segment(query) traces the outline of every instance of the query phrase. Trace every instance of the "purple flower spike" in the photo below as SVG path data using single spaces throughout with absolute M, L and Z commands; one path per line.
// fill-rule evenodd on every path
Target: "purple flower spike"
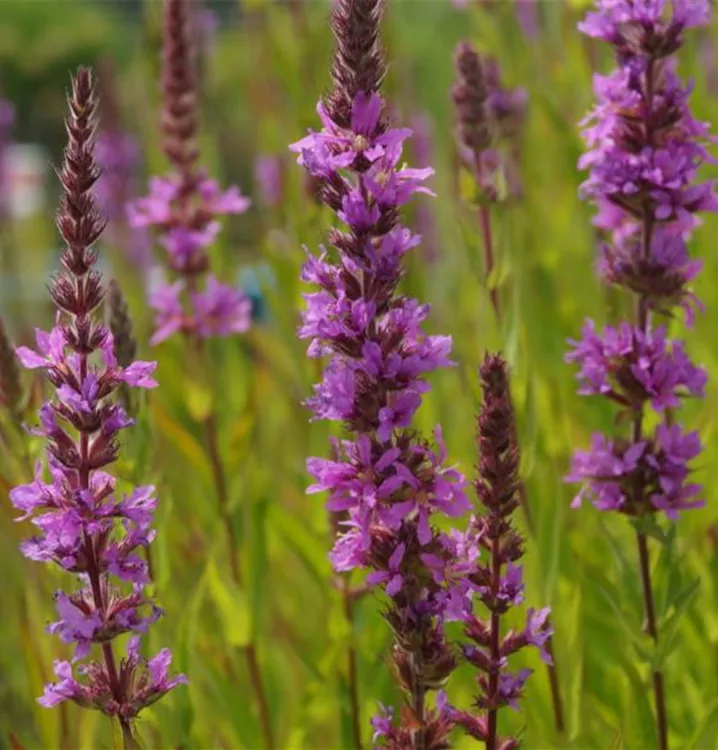
M 129 669 L 140 665 L 133 651 L 116 666 L 114 638 L 125 633 L 144 634 L 161 613 L 142 592 L 149 579 L 145 557 L 139 551 L 150 544 L 156 535 L 151 526 L 156 500 L 153 487 L 141 487 L 122 497 L 117 496 L 115 479 L 104 470 L 118 458 L 117 433 L 133 423 L 113 397 L 122 387 L 155 388 L 155 362 L 132 362 L 118 365 L 112 334 L 94 313 L 104 298 L 101 275 L 94 269 L 98 258 L 93 248 L 103 229 L 92 194 L 99 172 L 94 160 L 94 135 L 96 127 L 95 83 L 90 70 L 81 68 L 73 79 L 67 130 L 70 138 L 59 175 L 64 191 L 57 222 L 66 245 L 62 258 L 62 270 L 52 281 L 50 291 L 59 313 L 52 332 L 36 331 L 37 351 L 21 347 L 17 357 L 26 368 L 43 370 L 55 389 L 55 396 L 40 409 L 40 427 L 31 431 L 45 439 L 50 482 L 39 464 L 34 481 L 10 491 L 11 504 L 37 527 L 37 534 L 20 546 L 29 559 L 52 563 L 80 579 L 83 587 L 69 594 L 59 590 L 55 597 L 58 618 L 47 630 L 75 648 L 73 662 L 55 662 L 58 681 L 47 686 L 39 702 L 48 708 L 68 700 L 118 718 L 126 736 L 132 736 L 132 723 L 140 711 L 185 679 L 181 676 L 169 680 L 164 672 L 155 679 L 127 679 Z M 94 650 L 102 653 L 103 663 L 91 660 L 73 671 L 74 663 L 88 658 Z M 167 662 L 167 651 L 154 658 Z
M 569 479 L 584 485 L 573 506 L 587 495 L 596 507 L 637 516 L 661 511 L 673 519 L 679 511 L 700 506 L 698 486 L 686 483 L 689 472 L 685 457 L 670 481 L 662 475 L 661 446 L 665 439 L 661 426 L 646 436 L 642 424 L 646 405 L 668 416 L 679 406 L 683 397 L 703 397 L 707 377 L 705 371 L 692 363 L 681 341 L 668 341 L 665 326 L 652 326 L 651 313 L 672 316 L 676 307 L 682 308 L 690 325 L 702 306 L 688 286 L 701 270 L 701 262 L 689 258 L 685 242 L 698 223 L 698 212 L 718 210 L 718 199 L 711 183 L 698 182 L 698 170 L 704 162 L 714 162 L 705 145 L 711 141 L 707 125 L 694 119 L 688 105 L 690 90 L 678 78 L 673 54 L 681 46 L 684 29 L 707 23 L 710 3 L 699 0 L 643 0 L 639 4 L 625 0 L 601 0 L 580 27 L 586 33 L 614 45 L 619 66 L 613 74 L 594 78 L 598 104 L 584 122 L 584 135 L 589 149 L 580 162 L 590 172 L 581 192 L 598 206 L 597 226 L 611 235 L 602 248 L 597 268 L 602 280 L 623 288 L 638 297 L 638 318 L 635 324 L 623 322 L 600 333 L 588 320 L 581 340 L 571 342 L 572 350 L 565 359 L 579 365 L 580 394 L 607 396 L 621 408 L 623 416 L 634 420 L 634 438 L 627 441 L 595 436 L 591 452 L 577 451 Z M 698 455 L 700 442 L 692 437 L 690 459 Z
M 708 0 L 598 0 L 579 28 L 586 34 L 612 45 L 618 67 L 610 74 L 594 76 L 595 107 L 582 123 L 587 150 L 578 164 L 589 173 L 581 188 L 582 197 L 594 203 L 598 211 L 594 223 L 606 236 L 596 268 L 602 280 L 634 295 L 635 318 L 598 332 L 589 320 L 579 341 L 572 341 L 567 361 L 579 364 L 580 393 L 604 396 L 619 406 L 616 425 L 630 424 L 622 436 L 594 435 L 590 450 L 576 450 L 567 480 L 582 486 L 571 505 L 578 508 L 586 497 L 598 510 L 619 512 L 634 519 L 645 608 L 645 631 L 657 642 L 659 634 L 651 580 L 650 554 L 646 523 L 660 513 L 672 521 L 683 511 L 702 507 L 702 487 L 692 481 L 690 462 L 701 453 L 700 437 L 676 424 L 676 413 L 684 397 L 703 397 L 707 373 L 692 363 L 682 342 L 667 340 L 666 327 L 653 321 L 657 315 L 669 320 L 681 309 L 689 326 L 703 306 L 689 287 L 702 265 L 690 258 L 686 243 L 700 222 L 699 213 L 718 211 L 718 199 L 713 182 L 700 180 L 700 168 L 716 161 L 707 148 L 714 140 L 707 124 L 696 119 L 689 108 L 691 88 L 678 78 L 676 57 L 687 29 L 708 24 L 712 8 Z M 658 749 L 668 750 L 669 731 L 662 672 L 653 671 Z M 649 422 L 649 406 L 660 415 Z
M 527 646 L 536 646 L 546 664 L 552 662 L 547 646 L 552 633 L 548 608 L 528 611 L 524 629 L 502 633 L 501 618 L 524 600 L 523 570 L 517 562 L 523 555 L 523 540 L 511 523 L 511 516 L 519 504 L 519 456 L 513 410 L 510 398 L 507 365 L 499 355 L 487 355 L 480 370 L 483 398 L 477 424 L 477 440 L 479 448 L 478 477 L 475 484 L 478 499 L 484 510 L 483 515 L 472 520 L 462 545 L 455 546 L 454 555 L 464 565 L 467 590 L 457 617 L 465 622 L 465 636 L 471 643 L 463 647 L 464 658 L 480 673 L 477 680 L 479 690 L 475 703 L 478 713 L 456 711 L 454 718 L 471 736 L 485 743 L 487 748 L 518 747 L 516 738 L 499 738 L 496 712 L 507 706 L 516 709 L 531 669 L 514 673 L 508 670 L 509 657 Z M 484 618 L 480 617 L 471 595 L 483 604 L 489 614 Z
M 220 218 L 232 214 L 242 214 L 248 210 L 251 202 L 234 186 L 224 190 L 199 167 L 197 70 L 191 31 L 192 19 L 192 3 L 187 0 L 165 0 L 163 91 L 164 101 L 162 120 L 164 150 L 174 170 L 169 176 L 150 179 L 148 195 L 130 202 L 126 207 L 129 224 L 135 228 L 155 228 L 160 246 L 167 252 L 167 265 L 177 278 L 175 282 L 153 289 L 150 294 L 150 306 L 156 311 L 155 330 L 150 342 L 155 345 L 178 333 L 190 334 L 200 338 L 227 336 L 245 331 L 249 328 L 251 302 L 241 291 L 222 285 L 210 273 L 209 249 L 220 233 Z
M 381 0 L 337 0 L 331 20 L 336 43 L 332 72 L 335 88 L 317 107 L 322 126 L 290 147 L 315 181 L 322 201 L 334 211 L 341 225 L 330 231 L 321 255 L 308 257 L 301 278 L 314 287 L 307 295 L 298 335 L 309 341 L 308 356 L 329 358 L 322 377 L 307 405 L 316 419 L 343 421 L 349 437 L 337 444 L 332 459 L 310 458 L 306 466 L 314 481 L 308 492 L 328 492 L 328 510 L 342 519 L 330 558 L 336 571 L 368 570 L 367 585 L 381 587 L 389 599 L 385 616 L 395 638 L 392 656 L 407 705 L 397 717 L 397 727 L 385 711 L 373 721 L 375 740 L 393 748 L 414 747 L 412 737 L 419 736 L 424 750 L 444 748 L 454 720 L 438 697 L 435 711 L 425 706 L 427 694 L 443 683 L 455 667 L 455 658 L 443 632 L 443 617 L 461 608 L 468 593 L 463 568 L 454 564 L 453 551 L 461 543 L 436 529 L 438 518 L 458 518 L 469 510 L 465 479 L 456 469 L 445 467 L 445 449 L 438 429 L 433 443 L 418 436 L 413 421 L 428 386 L 426 375 L 450 364 L 451 339 L 424 332 L 430 308 L 397 292 L 405 254 L 419 244 L 419 238 L 401 224 L 401 207 L 418 193 L 431 194 L 424 183 L 434 171 L 429 167 L 414 169 L 402 165 L 402 146 L 412 132 L 390 126 L 379 90 L 385 68 L 378 41 Z

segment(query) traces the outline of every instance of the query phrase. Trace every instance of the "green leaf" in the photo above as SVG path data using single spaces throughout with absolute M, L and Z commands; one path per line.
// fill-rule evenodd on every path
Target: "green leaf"
M 178 671 L 187 674 L 193 674 L 194 670 L 191 659 L 196 651 L 198 626 L 200 610 L 206 594 L 206 576 L 203 576 L 197 584 L 186 606 L 183 611 L 179 622 L 177 644 L 175 650 Z M 190 743 L 195 714 L 194 708 L 191 698 L 192 682 L 188 689 L 175 690 L 175 714 L 178 720 L 181 738 L 183 743 Z
M 166 437 L 182 455 L 200 474 L 203 481 L 207 484 L 211 484 L 212 478 L 210 463 L 202 446 L 191 433 L 164 408 L 156 398 L 152 403 L 153 417 L 156 423 L 158 432 Z
M 663 544 L 668 542 L 670 533 L 667 535 L 658 522 L 654 514 L 649 514 L 637 517 L 631 520 L 631 524 L 635 527 L 636 531 L 656 540 Z
M 617 541 L 602 518 L 598 516 L 597 521 L 603 536 L 608 543 L 621 577 L 621 590 L 630 596 L 631 603 L 637 610 L 642 606 L 642 595 L 635 567 L 629 561 L 624 552 L 623 546 Z
M 653 666 L 656 671 L 661 671 L 674 649 L 682 616 L 699 590 L 700 580 L 696 579 L 683 589 L 676 598 L 673 604 L 674 611 L 663 624 L 659 626 L 658 635 L 658 642 L 653 659 Z
M 609 605 L 618 623 L 623 629 L 628 639 L 632 644 L 641 661 L 649 664 L 653 662 L 655 650 L 654 644 L 651 638 L 637 627 L 637 624 L 628 620 L 626 610 L 621 601 L 620 593 L 616 586 L 605 578 L 597 575 L 594 582 L 598 590 Z
M 688 743 L 685 747 L 685 750 L 698 750 L 709 746 L 706 741 L 710 742 L 706 736 L 709 730 L 713 728 L 718 722 L 718 698 L 714 698 L 706 707 L 702 717 Z
M 227 574 L 221 574 L 214 561 L 210 561 L 205 572 L 210 595 L 216 606 L 223 625 L 225 640 L 230 644 L 237 647 L 244 647 L 250 642 L 252 630 L 252 620 L 246 596 L 229 578 Z
M 620 668 L 631 684 L 630 696 L 629 698 L 635 710 L 627 712 L 623 719 L 623 730 L 629 740 L 628 747 L 656 747 L 655 723 L 650 698 L 651 692 L 633 663 L 625 659 L 620 659 Z
M 268 522 L 272 529 L 277 532 L 287 546 L 293 550 L 321 586 L 325 586 L 331 574 L 331 570 L 325 546 L 314 536 L 307 529 L 297 518 L 280 506 L 276 504 L 270 508 L 268 515 Z
M 210 414 L 213 406 L 213 397 L 211 389 L 204 384 L 194 380 L 187 380 L 185 383 L 185 395 L 187 408 L 189 413 L 196 422 L 204 422 Z

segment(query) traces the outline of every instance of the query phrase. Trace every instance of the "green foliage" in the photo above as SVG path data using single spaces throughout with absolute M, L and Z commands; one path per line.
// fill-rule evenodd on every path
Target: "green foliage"
M 452 334 L 457 367 L 436 374 L 417 422 L 427 432 L 441 421 L 451 460 L 471 475 L 475 458 L 473 431 L 478 392 L 476 368 L 486 349 L 502 348 L 511 362 L 527 492 L 535 527 L 526 547 L 527 605 L 552 605 L 556 650 L 567 724 L 564 738 L 554 732 L 547 672 L 533 653 L 522 658 L 535 671 L 519 713 L 506 712 L 501 730 L 521 733 L 526 748 L 655 748 L 650 672 L 657 665 L 665 670 L 673 748 L 718 748 L 718 490 L 707 470 L 717 461 L 718 389 L 711 383 L 704 403 L 686 403 L 681 418 L 700 431 L 708 447 L 698 471 L 706 486 L 707 510 L 689 513 L 675 526 L 641 528 L 649 537 L 660 636 L 656 646 L 645 633 L 634 529 L 623 519 L 570 508 L 571 488 L 562 482 L 571 452 L 596 430 L 613 429 L 613 411 L 602 403 L 576 396 L 573 371 L 562 362 L 567 338 L 578 334 L 584 316 L 613 321 L 622 313 L 621 300 L 605 293 L 591 273 L 596 242 L 587 207 L 578 201 L 580 139 L 577 123 L 591 104 L 589 49 L 574 28 L 584 1 L 540 3 L 545 35 L 532 44 L 521 36 L 508 3 L 477 3 L 466 13 L 438 1 L 389 4 L 385 38 L 392 63 L 386 85 L 402 121 L 426 111 L 435 123 L 436 200 L 429 206 L 437 225 L 439 256 L 432 266 L 416 251 L 403 284 L 432 305 L 431 332 Z M 310 421 L 302 405 L 319 373 L 295 335 L 303 288 L 299 280 L 303 243 L 315 251 L 330 220 L 306 193 L 303 175 L 285 148 L 316 123 L 315 100 L 328 84 L 329 37 L 324 3 L 247 2 L 241 23 L 222 31 L 204 69 L 202 143 L 211 173 L 252 193 L 252 158 L 259 151 L 284 156 L 284 203 L 232 219 L 214 258 L 222 276 L 233 280 L 241 267 L 261 260 L 271 268 L 275 282 L 263 288 L 268 317 L 245 336 L 208 346 L 206 367 L 171 341 L 150 354 L 146 341 L 151 322 L 140 281 L 114 247 L 101 247 L 102 256 L 122 279 L 145 358 L 158 357 L 160 386 L 141 406 L 140 423 L 127 433 L 118 472 L 125 483 L 153 483 L 158 487 L 157 539 L 152 548 L 153 591 L 166 614 L 151 631 L 148 648 L 170 647 L 191 683 L 147 711 L 137 729 L 141 747 L 261 748 L 262 732 L 245 656 L 249 641 L 256 645 L 279 748 L 351 748 L 348 653 L 356 650 L 363 740 L 368 747 L 375 704 L 399 701 L 385 662 L 390 641 L 377 595 L 358 597 L 348 622 L 343 597 L 327 559 L 331 530 L 320 498 L 307 494 L 306 456 L 327 455 L 330 427 Z M 62 96 L 68 68 L 108 50 L 118 61 L 128 125 L 140 133 L 149 170 L 165 169 L 156 130 L 158 3 L 146 2 L 147 29 L 125 27 L 107 6 L 63 0 L 61 13 L 47 14 L 48 3 L 0 2 L 0 66 L 5 90 L 18 101 L 30 132 L 61 143 Z M 11 432 L 0 446 L 0 564 L 3 574 L 0 667 L 0 749 L 14 736 L 26 747 L 109 748 L 122 741 L 104 718 L 70 705 L 51 712 L 35 704 L 55 658 L 68 658 L 67 648 L 42 631 L 52 617 L 52 590 L 73 585 L 65 575 L 22 559 L 16 545 L 32 531 L 28 523 L 16 524 L 5 496 L 11 486 L 29 479 L 39 446 Z M 485 282 L 472 181 L 454 173 L 450 97 L 453 44 L 466 34 L 500 60 L 508 83 L 528 88 L 531 106 L 522 144 L 523 199 L 495 214 L 498 265 Z M 689 349 L 714 377 L 718 370 L 718 258 L 711 248 L 718 221 L 710 216 L 696 235 L 693 251 L 706 265 L 696 290 L 708 307 L 687 337 Z M 238 541 L 242 583 L 232 582 L 225 526 L 221 523 L 203 425 L 213 409 L 229 485 L 228 514 Z M 47 253 L 52 215 L 18 226 L 23 273 L 37 280 L 56 260 Z M 697 73 L 695 108 L 699 119 L 718 121 L 718 109 L 695 38 L 684 55 L 685 73 Z M 473 674 L 462 667 L 449 685 L 450 698 L 464 708 L 472 701 Z M 488 288 L 499 287 L 506 311 L 500 326 L 494 322 Z M 49 307 L 28 306 L 25 319 L 48 326 Z M 458 748 L 476 746 L 457 737 Z

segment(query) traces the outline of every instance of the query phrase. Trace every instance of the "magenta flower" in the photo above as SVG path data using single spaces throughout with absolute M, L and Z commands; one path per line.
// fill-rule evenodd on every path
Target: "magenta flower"
M 577 450 L 567 480 L 582 485 L 573 503 L 574 508 L 587 496 L 598 510 L 616 511 L 635 518 L 645 609 L 645 631 L 657 642 L 658 626 L 654 603 L 646 520 L 659 512 L 674 520 L 681 511 L 702 507 L 701 486 L 691 481 L 690 462 L 701 453 L 699 434 L 685 431 L 675 421 L 674 411 L 684 396 L 702 397 L 707 374 L 691 362 L 681 342 L 667 340 L 665 327 L 653 325 L 653 315 L 673 316 L 677 306 L 683 309 L 689 326 L 702 306 L 688 286 L 700 270 L 700 262 L 691 260 L 685 243 L 699 222 L 698 212 L 718 210 L 718 199 L 712 182 L 699 179 L 699 170 L 706 162 L 715 163 L 706 146 L 713 141 L 707 124 L 696 120 L 689 109 L 690 88 L 677 76 L 674 54 L 681 46 L 685 29 L 709 23 L 709 0 L 600 0 L 579 27 L 585 34 L 612 44 L 618 66 L 612 74 L 593 78 L 597 104 L 583 122 L 587 150 L 578 164 L 590 173 L 581 187 L 581 196 L 594 202 L 598 210 L 595 225 L 610 236 L 597 263 L 601 278 L 635 295 L 636 321 L 607 328 L 599 335 L 590 321 L 567 359 L 579 363 L 580 393 L 603 395 L 620 405 L 619 425 L 626 416 L 632 425 L 624 438 L 594 434 L 591 450 Z M 653 672 L 658 748 L 668 750 L 669 731 L 662 672 Z M 647 405 L 661 414 L 661 419 L 647 424 Z
M 426 375 L 450 364 L 451 338 L 427 334 L 423 328 L 430 308 L 397 292 L 405 254 L 421 240 L 401 223 L 401 208 L 418 193 L 432 193 L 423 183 L 433 172 L 432 168 L 413 169 L 402 165 L 402 148 L 411 131 L 389 126 L 379 88 L 383 75 L 383 62 L 378 45 L 379 0 L 339 0 L 331 19 L 337 47 L 333 65 L 334 89 L 317 107 L 322 127 L 291 146 L 301 164 L 316 180 L 322 200 L 335 213 L 340 224 L 331 230 L 319 256 L 308 256 L 301 279 L 311 285 L 298 334 L 309 341 L 308 356 L 328 359 L 321 381 L 307 404 L 316 418 L 344 422 L 348 438 L 335 443 L 333 459 L 310 458 L 306 465 L 314 481 L 307 491 L 328 493 L 328 509 L 342 519 L 330 558 L 338 573 L 360 568 L 368 571 L 367 584 L 381 587 L 390 601 L 385 615 L 396 640 L 392 654 L 401 688 L 419 723 L 419 729 L 407 727 L 405 712 L 397 728 L 384 715 L 374 720 L 375 736 L 393 748 L 418 731 L 425 750 L 443 748 L 452 726 L 450 715 L 438 703 L 436 712 L 425 707 L 426 695 L 450 675 L 456 663 L 443 631 L 443 614 L 461 597 L 466 585 L 453 565 L 448 537 L 436 528 L 438 518 L 456 518 L 469 510 L 464 477 L 454 468 L 445 467 L 446 454 L 438 427 L 433 443 L 418 436 L 412 425 L 423 396 L 429 389 Z
M 206 286 L 204 292 L 190 293 L 195 323 L 195 329 L 201 337 L 224 336 L 245 332 L 249 329 L 251 321 L 251 301 L 237 289 L 221 284 L 211 273 L 207 278 Z
M 171 175 L 150 179 L 148 196 L 134 200 L 126 206 L 130 226 L 137 228 L 153 227 L 158 235 L 159 243 L 167 253 L 167 264 L 177 277 L 176 282 L 151 291 L 150 304 L 157 312 L 155 332 L 151 340 L 155 345 L 180 332 L 204 338 L 230 335 L 248 330 L 249 315 L 245 312 L 251 303 L 241 292 L 222 285 L 212 276 L 205 276 L 210 269 L 209 250 L 221 231 L 220 218 L 232 214 L 243 214 L 251 203 L 235 186 L 223 190 L 217 181 L 208 177 L 198 165 L 199 151 L 196 145 L 198 127 L 196 70 L 190 30 L 190 9 L 186 0 L 169 0 L 166 4 L 164 43 L 164 105 L 162 122 L 164 137 L 164 149 L 173 167 Z
M 579 393 L 587 395 L 604 395 L 627 407 L 640 410 L 647 400 L 656 411 L 680 406 L 680 396 L 702 397 L 707 379 L 705 371 L 691 363 L 680 341 L 669 342 L 666 338 L 666 329 L 662 327 L 645 332 L 624 322 L 617 328 L 606 327 L 602 335 L 596 333 L 593 322 L 589 320 L 585 325 L 582 340 L 573 342 L 574 348 L 565 358 L 570 362 L 577 362 L 581 367 L 578 377 L 581 383 Z
M 571 472 L 566 481 L 582 483 L 584 487 L 574 500 L 572 507 L 579 507 L 583 498 L 587 495 L 598 510 L 612 510 L 635 516 L 657 511 L 665 512 L 670 519 L 675 520 L 679 511 L 702 507 L 705 501 L 695 498 L 703 491 L 700 485 L 689 482 L 690 470 L 687 463 L 701 453 L 701 446 L 698 434 L 694 432 L 684 433 L 678 425 L 659 425 L 653 440 L 634 443 L 607 440 L 601 433 L 594 435 L 592 448 L 588 451 L 575 451 Z M 642 496 L 638 501 L 633 490 L 638 481 L 646 488 Z
M 519 456 L 513 410 L 510 398 L 507 366 L 501 357 L 487 355 L 480 370 L 483 398 L 477 422 L 477 438 L 479 450 L 478 477 L 474 486 L 484 514 L 471 519 L 468 531 L 461 538 L 457 535 L 451 540 L 454 565 L 461 564 L 464 583 L 463 597 L 451 609 L 452 618 L 465 622 L 465 636 L 469 642 L 462 646 L 463 656 L 478 672 L 478 692 L 474 704 L 477 711 L 454 711 L 453 719 L 473 737 L 485 743 L 487 748 L 517 747 L 517 739 L 498 737 L 498 710 L 507 706 L 516 709 L 531 670 L 509 671 L 510 656 L 528 646 L 535 646 L 546 664 L 553 663 L 548 648 L 552 630 L 549 619 L 549 609 L 528 610 L 525 625 L 520 629 L 503 632 L 502 617 L 524 601 L 523 569 L 518 563 L 523 554 L 523 539 L 513 527 L 510 518 L 519 505 Z M 487 613 L 482 618 L 479 601 Z
M 255 159 L 254 168 L 254 176 L 257 189 L 263 204 L 269 207 L 273 207 L 281 203 L 283 186 L 282 161 L 279 156 L 270 154 L 264 154 L 259 156 Z
M 47 630 L 75 648 L 73 663 L 56 662 L 58 682 L 48 685 L 39 703 L 49 707 L 68 700 L 118 718 L 125 736 L 132 736 L 131 724 L 140 711 L 185 679 L 181 675 L 170 680 L 153 665 L 160 659 L 167 663 L 168 652 L 164 651 L 147 663 L 138 656 L 137 637 L 118 670 L 114 655 L 114 638 L 124 633 L 143 634 L 161 613 L 142 592 L 149 580 L 146 560 L 138 551 L 150 544 L 156 535 L 151 526 L 156 501 L 153 486 L 136 488 L 128 495 L 118 496 L 115 477 L 105 471 L 119 455 L 118 433 L 134 424 L 113 396 L 120 387 L 155 388 L 154 362 L 133 362 L 122 368 L 116 360 L 112 334 L 94 315 L 104 296 L 100 275 L 94 268 L 98 258 L 92 247 L 103 230 L 91 195 L 98 173 L 93 154 L 95 122 L 94 80 L 88 69 L 80 69 L 73 80 L 67 129 L 69 140 L 60 177 L 64 191 L 57 222 L 67 246 L 62 255 L 62 271 L 52 280 L 51 293 L 59 314 L 51 332 L 36 331 L 37 351 L 21 346 L 16 353 L 24 367 L 44 370 L 56 395 L 40 409 L 40 426 L 31 432 L 45 438 L 50 482 L 39 464 L 33 482 L 13 488 L 9 494 L 12 503 L 39 531 L 20 546 L 24 554 L 31 560 L 53 563 L 78 578 L 83 587 L 70 594 L 59 591 L 56 595 L 58 618 Z M 80 677 L 73 677 L 73 664 L 90 656 L 93 648 L 103 652 L 104 664 L 92 660 L 75 670 Z
M 664 326 L 652 327 L 649 313 L 672 315 L 673 307 L 683 307 L 689 325 L 702 305 L 687 287 L 700 271 L 700 261 L 690 259 L 685 241 L 698 223 L 697 212 L 718 210 L 718 200 L 712 183 L 697 181 L 700 165 L 713 160 L 705 146 L 710 140 L 708 126 L 692 117 L 688 104 L 690 91 L 677 76 L 672 55 L 680 46 L 684 29 L 705 23 L 709 9 L 708 2 L 681 0 L 669 5 L 663 0 L 645 0 L 641 3 L 602 0 L 581 26 L 584 33 L 606 40 L 616 47 L 619 67 L 613 74 L 594 78 L 598 104 L 586 119 L 584 135 L 589 148 L 579 163 L 590 171 L 581 193 L 599 207 L 598 226 L 614 236 L 603 248 L 598 263 L 598 272 L 606 282 L 621 286 L 638 297 L 640 313 L 636 324 L 622 323 L 599 334 L 589 320 L 579 341 L 574 341 L 566 360 L 579 363 L 580 393 L 604 395 L 631 412 L 641 425 L 646 404 L 660 412 L 679 407 L 682 396 L 702 397 L 706 382 L 706 372 L 691 362 L 681 341 L 668 342 Z M 579 481 L 590 480 L 590 493 L 597 507 L 636 514 L 666 510 L 673 518 L 677 510 L 698 506 L 682 485 L 689 470 L 683 465 L 679 485 L 662 486 L 660 476 L 642 466 L 666 438 L 658 428 L 653 436 L 645 435 L 633 445 L 596 437 L 591 453 L 578 452 L 571 477 Z M 600 469 L 612 463 L 621 476 L 640 476 L 647 487 L 634 498 L 624 496 L 625 481 L 611 481 Z

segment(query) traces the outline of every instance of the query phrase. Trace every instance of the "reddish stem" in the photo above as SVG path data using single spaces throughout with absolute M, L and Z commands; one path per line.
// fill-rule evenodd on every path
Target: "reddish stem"
M 105 603 L 103 599 L 100 578 L 99 565 L 93 539 L 85 532 L 84 537 L 85 552 L 87 559 L 88 575 L 96 611 L 100 613 L 103 622 L 105 619 Z M 101 645 L 106 667 L 111 691 L 115 699 L 119 704 L 123 702 L 116 663 L 111 642 L 106 642 Z M 80 438 L 80 467 L 78 474 L 80 489 L 90 491 L 89 440 L 87 433 L 83 432 Z M 82 383 L 86 380 L 88 372 L 88 355 L 81 355 L 80 362 L 80 382 Z
M 645 617 L 645 630 L 656 643 L 658 637 L 650 569 L 650 564 L 647 537 L 642 533 L 637 531 L 640 571 L 644 599 Z M 660 670 L 654 670 L 652 676 L 653 690 L 656 709 L 657 730 L 660 750 L 668 750 L 668 727 L 663 676 Z M 653 146 L 653 135 L 651 119 L 652 113 L 654 78 L 654 61 L 650 59 L 646 72 L 646 139 L 649 146 Z M 642 254 L 644 259 L 650 259 L 652 241 L 654 230 L 654 219 L 650 202 L 646 199 L 643 211 L 644 219 L 643 223 Z M 637 325 L 643 333 L 647 333 L 650 326 L 650 315 L 647 297 L 640 295 L 637 302 Z M 634 444 L 642 440 L 643 409 L 637 413 L 633 428 L 633 438 Z M 636 489 L 636 502 L 639 508 L 644 498 L 645 487 L 639 485 Z
M 480 199 L 479 214 L 479 220 L 483 243 L 485 274 L 487 285 L 491 284 L 495 281 L 491 278 L 495 265 L 495 261 L 490 211 L 486 196 L 482 195 Z M 490 299 L 497 321 L 501 320 L 498 290 L 494 285 L 489 288 Z M 483 194 L 483 166 L 481 162 L 481 152 L 477 152 L 475 160 L 476 176 L 479 189 Z
M 637 537 L 641 578 L 645 605 L 646 619 L 645 630 L 655 642 L 657 639 L 657 628 L 650 570 L 649 552 L 646 535 L 638 532 Z M 668 750 L 668 729 L 663 676 L 660 670 L 654 670 L 652 674 L 653 691 L 655 696 L 658 737 L 660 750 Z
M 426 750 L 426 740 L 424 727 L 425 705 L 425 700 L 426 694 L 423 670 L 422 658 L 420 652 L 416 651 L 411 656 L 413 684 L 412 687 L 412 705 L 413 711 L 418 727 L 413 735 L 413 750 Z
M 494 608 L 491 615 L 490 650 L 490 666 L 488 692 L 488 697 L 492 707 L 488 710 L 487 723 L 487 736 L 485 744 L 487 750 L 497 750 L 498 730 L 498 693 L 501 656 L 500 649 L 500 615 Z M 492 570 L 491 574 L 492 600 L 496 602 L 500 586 L 501 570 L 501 563 L 499 539 L 492 539 Z
M 348 649 L 348 683 L 350 694 L 350 702 L 352 733 L 355 750 L 361 750 L 362 745 L 361 738 L 361 715 L 359 699 L 357 657 L 354 639 L 354 624 L 352 590 L 349 576 L 345 575 L 342 580 L 342 590 L 344 613 L 347 622 L 350 628 L 350 643 Z

